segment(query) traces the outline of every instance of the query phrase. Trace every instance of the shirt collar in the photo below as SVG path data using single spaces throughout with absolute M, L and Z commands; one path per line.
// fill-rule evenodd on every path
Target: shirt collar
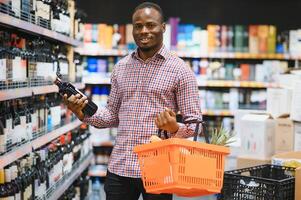
M 161 48 L 155 53 L 153 57 L 157 57 L 162 58 L 166 60 L 168 58 L 169 52 L 166 48 L 164 44 L 163 44 Z M 131 56 L 137 59 L 140 59 L 138 53 L 138 48 L 136 48 L 135 51 L 134 50 L 131 54 Z

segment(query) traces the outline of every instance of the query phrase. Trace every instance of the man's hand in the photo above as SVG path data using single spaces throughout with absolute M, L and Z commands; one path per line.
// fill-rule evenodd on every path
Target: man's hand
M 63 99 L 64 103 L 67 105 L 68 109 L 69 109 L 82 121 L 84 118 L 84 112 L 83 114 L 82 110 L 86 105 L 88 102 L 87 98 L 88 97 L 84 96 L 82 98 L 80 94 L 72 95 L 68 98 L 67 99 L 67 94 L 64 94 Z
M 155 123 L 156 125 L 159 129 L 167 131 L 171 133 L 176 133 L 178 131 L 179 127 L 179 126 L 176 120 L 176 115 L 171 109 L 167 108 L 165 108 L 165 110 L 159 114 L 157 116 L 155 119 Z

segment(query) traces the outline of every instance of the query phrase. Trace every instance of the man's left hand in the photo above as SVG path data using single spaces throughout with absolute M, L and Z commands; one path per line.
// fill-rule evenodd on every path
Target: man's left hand
M 171 110 L 172 109 L 166 108 L 165 109 L 165 110 L 159 114 L 157 116 L 155 119 L 155 123 L 158 128 L 162 130 L 168 131 L 170 133 L 176 133 L 178 131 L 179 127 L 179 126 L 176 120 L 176 113 Z

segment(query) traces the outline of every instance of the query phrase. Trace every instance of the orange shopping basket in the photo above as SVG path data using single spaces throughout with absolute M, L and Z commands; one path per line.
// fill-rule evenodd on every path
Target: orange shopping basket
M 147 192 L 156 194 L 165 193 L 175 194 L 179 196 L 184 196 L 188 197 L 208 195 L 213 194 L 220 193 L 223 184 L 224 166 L 224 157 L 230 153 L 229 148 L 221 146 L 197 142 L 196 142 L 200 120 L 195 120 L 188 123 L 197 123 L 195 132 L 194 141 L 190 141 L 185 139 L 173 138 L 168 139 L 157 142 L 136 146 L 133 151 L 138 154 L 138 157 L 144 186 Z M 207 143 L 209 142 L 208 135 L 204 132 Z M 161 132 L 159 129 L 159 136 L 161 136 Z

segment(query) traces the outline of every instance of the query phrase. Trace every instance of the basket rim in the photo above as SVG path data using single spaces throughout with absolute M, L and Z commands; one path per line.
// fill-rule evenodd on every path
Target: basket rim
M 288 181 L 293 180 L 296 178 L 292 176 L 284 179 L 278 180 L 273 179 L 269 178 L 266 178 L 254 176 L 247 176 L 234 173 L 235 172 L 239 172 L 240 171 L 245 172 L 243 171 L 248 171 L 253 168 L 253 169 L 255 168 L 259 169 L 264 167 L 267 166 L 275 166 L 277 167 L 290 169 L 292 170 L 296 168 L 290 167 L 281 166 L 279 165 L 265 164 L 263 165 L 257 165 L 252 167 L 248 167 L 234 170 L 226 171 L 224 172 L 224 176 L 228 175 L 236 177 L 240 177 L 240 178 L 244 177 L 247 178 L 261 180 L 276 183 L 280 183 Z M 233 173 L 231 173 L 232 171 Z
M 145 151 L 152 150 L 168 146 L 174 146 L 191 147 L 201 149 L 206 149 L 208 150 L 217 152 L 222 153 L 227 155 L 230 154 L 230 148 L 228 147 L 210 144 L 200 142 L 192 141 L 188 140 L 184 138 L 170 138 L 161 141 L 150 143 L 143 144 L 135 146 L 133 150 L 134 150 L 135 153 L 139 153 Z

